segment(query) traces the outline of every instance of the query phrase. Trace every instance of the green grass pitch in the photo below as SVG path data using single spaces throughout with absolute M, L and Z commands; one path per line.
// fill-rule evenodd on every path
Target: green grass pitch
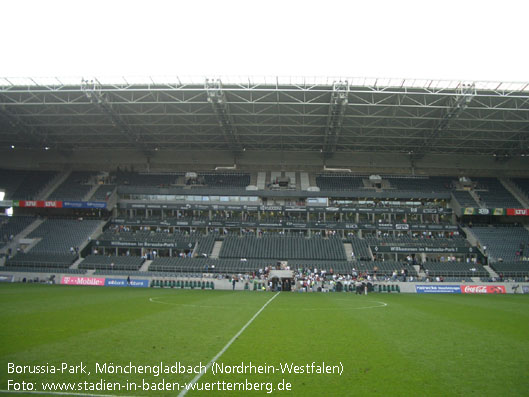
M 319 396 L 334 395 L 418 396 L 507 395 L 529 395 L 529 297 L 520 295 L 454 295 L 376 294 L 357 296 L 351 293 L 279 293 L 216 360 L 236 372 L 241 364 L 248 366 L 247 373 L 213 374 L 211 368 L 196 382 L 195 387 L 213 387 L 214 391 L 189 391 L 186 395 L 268 395 L 269 387 L 274 388 L 273 395 Z M 95 374 L 96 364 L 148 366 L 167 364 L 197 365 L 209 363 L 248 322 L 276 294 L 267 292 L 81 287 L 43 285 L 1 284 L 0 289 L 0 389 L 6 390 L 24 382 L 33 383 L 35 390 L 42 390 L 42 382 L 65 382 L 82 384 L 94 388 L 98 381 L 121 385 L 160 382 L 185 384 L 194 378 L 195 374 Z M 89 374 L 68 372 L 51 374 L 9 374 L 9 363 L 19 366 L 61 367 L 63 363 L 74 366 L 82 362 Z M 179 391 L 121 390 L 75 390 L 79 394 L 178 396 Z M 237 386 L 244 383 L 259 384 L 261 391 L 219 390 L 223 383 Z M 323 362 L 331 368 L 341 367 L 342 373 L 315 373 Z M 280 368 L 294 364 L 306 373 L 281 373 Z M 250 364 L 271 369 L 265 374 L 248 373 Z

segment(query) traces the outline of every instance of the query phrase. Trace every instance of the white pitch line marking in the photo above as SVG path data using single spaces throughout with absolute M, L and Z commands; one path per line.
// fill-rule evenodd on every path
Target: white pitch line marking
M 149 300 L 150 302 L 155 303 L 168 305 L 177 306 L 197 307 L 208 308 L 221 308 L 226 307 L 228 306 L 202 305 L 189 304 L 181 303 L 176 303 L 166 302 L 155 300 L 163 297 L 150 297 Z
M 379 304 L 377 305 L 366 306 L 356 307 L 348 307 L 338 308 L 334 307 L 328 308 L 301 308 L 295 310 L 299 311 L 338 311 L 343 312 L 347 310 L 357 310 L 375 308 L 380 308 L 388 306 L 388 304 L 384 302 L 378 301 L 367 301 L 370 302 L 374 302 Z M 276 308 L 273 310 L 294 310 L 291 308 Z M 339 300 L 345 301 L 349 301 L 351 300 L 345 299 L 336 299 Z
M 358 310 L 374 308 L 385 307 L 389 305 L 385 302 L 377 301 L 370 300 L 366 302 L 371 302 L 378 303 L 378 305 L 364 306 L 359 307 L 337 308 L 304 308 L 296 309 L 299 311 L 343 311 L 348 309 L 351 310 Z M 196 305 L 192 304 L 176 303 L 166 302 L 155 300 L 162 297 L 152 297 L 148 299 L 150 302 L 155 303 L 176 306 L 196 307 L 203 308 L 233 308 L 237 305 L 230 306 L 212 305 Z M 293 310 L 290 308 L 277 308 L 274 310 Z M 353 300 L 347 299 L 335 299 L 338 301 L 351 301 Z
M 155 303 L 168 305 L 177 306 L 195 307 L 206 308 L 231 308 L 240 307 L 236 305 L 229 306 L 223 305 L 203 305 L 187 304 L 183 303 L 165 302 L 156 300 L 156 299 L 163 298 L 163 296 L 161 297 L 150 297 L 149 300 L 150 302 Z
M 205 369 L 195 376 L 187 385 L 188 387 L 183 389 L 178 395 L 178 397 L 182 397 L 186 395 L 189 389 L 189 387 L 193 385 L 201 378 L 217 359 L 219 359 L 222 355 L 231 345 L 257 317 L 266 307 L 273 300 L 278 296 L 280 292 L 277 292 L 274 296 L 267 301 L 254 315 L 232 338 L 210 361 L 206 366 Z

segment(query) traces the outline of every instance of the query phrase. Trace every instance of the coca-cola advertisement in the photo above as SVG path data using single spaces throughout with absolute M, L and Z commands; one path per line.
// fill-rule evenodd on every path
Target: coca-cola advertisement
M 505 294 L 506 290 L 505 286 L 497 285 L 461 285 L 461 292 L 465 294 Z

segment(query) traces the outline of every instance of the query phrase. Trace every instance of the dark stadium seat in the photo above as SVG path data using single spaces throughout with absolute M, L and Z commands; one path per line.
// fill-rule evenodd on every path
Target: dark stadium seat
M 477 237 L 482 247 L 487 246 L 487 252 L 492 262 L 500 261 L 511 262 L 519 259 L 520 254 L 517 259 L 516 252 L 521 250 L 529 241 L 529 231 L 523 227 L 511 226 L 496 227 L 488 226 L 486 227 L 476 226 L 471 229 L 473 234 Z
M 73 171 L 64 182 L 55 189 L 48 197 L 49 200 L 69 200 L 74 201 L 83 200 L 93 187 L 93 185 L 89 184 L 91 178 L 95 176 L 96 172 L 78 171 Z
M 477 183 L 475 190 L 479 197 L 481 198 L 484 205 L 489 208 L 493 208 L 497 207 L 502 208 L 520 208 L 521 204 L 503 185 L 497 178 L 486 178 L 482 177 L 480 178 L 473 178 L 472 180 Z

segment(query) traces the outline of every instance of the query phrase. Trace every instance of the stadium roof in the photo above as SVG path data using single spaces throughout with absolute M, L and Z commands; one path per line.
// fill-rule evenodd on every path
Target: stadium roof
M 187 77 L 160 77 L 76 78 L 0 78 L 0 147 L 56 148 L 66 150 L 133 149 L 148 153 L 158 150 L 227 150 L 236 153 L 244 150 L 318 152 L 330 156 L 336 152 L 389 152 L 408 153 L 418 157 L 431 153 L 509 156 L 529 155 L 529 82 L 510 82 L 338 77 Z

